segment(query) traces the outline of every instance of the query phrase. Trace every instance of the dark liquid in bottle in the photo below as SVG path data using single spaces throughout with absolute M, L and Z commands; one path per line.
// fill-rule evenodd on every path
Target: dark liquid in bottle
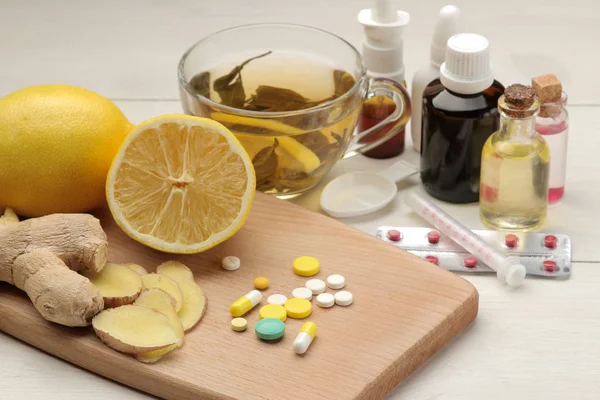
M 469 95 L 465 95 L 451 92 L 442 85 L 439 78 L 428 85 L 424 92 L 423 107 L 421 170 L 421 178 L 427 192 L 438 199 L 454 203 L 478 202 L 479 198 L 479 184 L 482 148 L 490 135 L 499 129 L 499 113 L 497 109 L 497 103 L 505 88 L 496 80 L 485 92 Z

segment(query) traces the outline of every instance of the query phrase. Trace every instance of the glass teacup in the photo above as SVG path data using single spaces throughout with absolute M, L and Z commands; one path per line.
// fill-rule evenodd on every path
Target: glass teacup
M 367 78 L 361 55 L 352 45 L 332 33 L 305 26 L 282 24 L 257 24 L 237 27 L 214 33 L 195 44 L 182 56 L 178 69 L 181 102 L 185 112 L 192 115 L 211 118 L 227 126 L 238 138 L 252 158 L 257 177 L 257 189 L 284 198 L 299 194 L 313 187 L 332 167 L 338 159 L 366 152 L 386 141 L 405 127 L 410 115 L 410 102 L 408 92 L 399 83 L 383 78 Z M 354 134 L 364 100 L 375 96 L 387 96 L 395 103 L 395 110 L 390 116 L 370 129 Z

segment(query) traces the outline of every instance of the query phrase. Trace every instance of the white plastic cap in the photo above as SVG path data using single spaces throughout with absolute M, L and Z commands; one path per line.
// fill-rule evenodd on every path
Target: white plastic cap
M 497 276 L 500 281 L 507 284 L 511 287 L 516 287 L 521 286 L 524 282 L 526 275 L 526 267 L 522 265 L 517 257 L 508 257 L 497 269 Z
M 391 0 L 375 0 L 374 8 L 361 10 L 358 15 L 358 20 L 363 26 L 365 38 L 363 44 L 363 55 L 365 66 L 370 76 L 390 78 L 399 82 L 404 82 L 403 43 L 402 37 L 404 27 L 410 22 L 410 16 L 406 12 L 394 10 L 392 6 Z
M 454 92 L 462 94 L 473 94 L 481 92 L 491 86 L 494 80 L 491 67 L 489 49 L 489 43 L 487 39 L 480 35 L 469 33 L 461 33 L 451 37 L 448 41 L 446 49 L 445 60 L 440 69 L 440 75 L 441 83 L 448 89 Z
M 447 43 L 449 38 L 459 33 L 461 28 L 460 19 L 460 11 L 455 5 L 447 5 L 442 7 L 439 14 L 439 18 L 435 25 L 432 39 L 430 55 L 430 60 L 432 64 L 439 68 L 444 61 Z

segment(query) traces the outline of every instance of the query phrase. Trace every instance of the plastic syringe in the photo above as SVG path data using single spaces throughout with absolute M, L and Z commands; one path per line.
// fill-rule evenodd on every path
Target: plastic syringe
M 520 286 L 524 281 L 526 274 L 526 270 L 525 266 L 521 264 L 519 258 L 514 256 L 507 256 L 494 248 L 484 241 L 476 234 L 441 209 L 430 200 L 425 197 L 416 190 L 411 190 L 405 194 L 405 203 L 415 212 L 434 226 L 456 243 L 468 251 L 491 268 L 497 272 L 497 276 L 500 281 L 507 284 L 512 287 Z

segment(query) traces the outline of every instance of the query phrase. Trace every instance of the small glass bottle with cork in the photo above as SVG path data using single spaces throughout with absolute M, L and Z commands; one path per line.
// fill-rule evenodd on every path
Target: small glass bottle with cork
M 454 203 L 465 203 L 479 201 L 479 183 L 481 159 L 481 151 L 486 140 L 499 126 L 499 115 L 497 103 L 504 90 L 502 84 L 495 80 L 491 69 L 488 40 L 480 35 L 469 33 L 462 33 L 452 36 L 447 43 L 445 61 L 440 68 L 440 78 L 433 81 L 427 86 L 423 94 L 422 144 L 421 155 L 421 177 L 425 190 L 435 198 Z
M 567 148 L 569 120 L 566 108 L 567 102 L 567 95 L 562 89 L 562 85 L 559 79 L 553 74 L 548 74 L 533 78 L 532 85 L 541 102 L 540 112 L 539 112 L 536 123 L 536 131 L 543 136 L 549 147 L 552 161 L 550 167 L 549 187 L 548 202 L 551 204 L 557 202 L 563 197 L 565 188 Z
M 498 103 L 498 108 L 501 114 L 500 129 L 487 140 L 482 152 L 480 202 L 480 216 L 483 223 L 492 229 L 524 231 L 534 230 L 544 224 L 547 212 L 550 152 L 545 140 L 536 130 L 536 118 L 540 109 L 540 103 L 533 88 L 525 85 L 516 84 L 508 87 Z

